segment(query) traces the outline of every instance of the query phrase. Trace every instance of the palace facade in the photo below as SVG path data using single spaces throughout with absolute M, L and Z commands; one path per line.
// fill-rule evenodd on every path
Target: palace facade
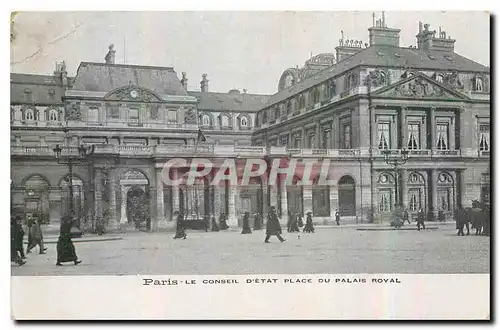
M 202 75 L 199 91 L 188 91 L 188 76 L 183 72 L 180 78 L 173 68 L 115 64 L 115 52 L 111 46 L 104 63 L 81 62 L 75 77 L 68 77 L 64 62 L 57 64 L 53 75 L 11 74 L 11 192 L 13 212 L 39 215 L 45 223 L 56 224 L 69 207 L 68 165 L 57 162 L 53 149 L 57 144 L 62 147 L 62 159 L 73 157 L 73 203 L 76 215 L 81 218 L 86 228 L 95 228 L 97 223 L 104 222 L 109 230 L 143 221 L 147 229 L 158 230 L 174 227 L 173 212 L 180 209 L 189 220 L 200 220 L 204 215 L 226 213 L 232 226 L 238 224 L 244 211 L 266 213 L 271 205 L 277 206 L 285 223 L 288 210 L 295 212 L 313 211 L 316 223 L 331 223 L 335 210 L 339 210 L 345 222 L 385 221 L 397 201 L 414 213 L 421 207 L 434 216 L 441 210 L 449 217 L 457 205 L 469 205 L 472 199 L 489 199 L 490 125 L 490 69 L 454 53 L 454 41 L 442 31 L 437 34 L 421 23 L 416 47 L 399 47 L 399 30 L 386 27 L 383 18 L 369 28 L 369 44 L 342 38 L 335 54 L 319 54 L 308 60 L 302 68 L 287 68 L 279 80 L 278 91 L 275 95 L 258 95 L 232 90 L 227 93 L 210 92 L 207 74 Z M 284 182 L 268 187 L 264 178 L 244 187 L 213 187 L 206 184 L 176 187 L 166 186 L 162 179 L 162 168 L 167 160 L 178 157 L 235 158 L 294 158 L 304 160 L 331 160 L 330 186 L 287 186 Z M 409 150 L 409 160 L 397 170 L 386 164 L 381 151 L 386 149 L 396 158 L 403 148 Z M 80 145 L 91 147 L 92 153 L 83 158 L 77 154 Z M 190 169 L 177 168 L 180 175 Z M 200 129 L 206 140 L 200 142 Z

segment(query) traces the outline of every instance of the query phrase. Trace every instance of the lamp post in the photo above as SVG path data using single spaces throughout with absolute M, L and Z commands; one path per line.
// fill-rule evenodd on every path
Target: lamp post
M 384 159 L 387 164 L 393 167 L 395 174 L 395 203 L 398 207 L 400 203 L 398 191 L 399 173 L 399 167 L 407 162 L 409 153 L 407 149 L 402 149 L 400 153 L 394 153 L 387 149 L 381 151 L 384 156 Z
M 93 153 L 93 146 L 89 147 L 85 147 L 83 144 L 78 147 L 78 155 L 70 155 L 72 154 L 64 155 L 62 153 L 63 149 L 58 143 L 53 150 L 58 164 L 68 165 L 68 176 L 67 180 L 69 184 L 69 212 L 72 217 L 76 216 L 75 215 L 74 205 L 73 182 L 73 166 L 85 162 L 85 158 Z M 66 140 L 68 141 L 69 135 L 69 131 L 66 127 L 63 130 L 66 136 Z M 80 221 L 80 217 L 77 220 L 77 226 L 79 230 L 81 225 Z

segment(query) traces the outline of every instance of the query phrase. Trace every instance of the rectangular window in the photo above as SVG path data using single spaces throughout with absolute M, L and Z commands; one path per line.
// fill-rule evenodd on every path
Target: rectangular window
M 131 108 L 128 112 L 128 122 L 134 124 L 138 124 L 139 122 L 139 109 L 135 109 Z
M 331 147 L 331 139 L 332 141 L 331 129 L 328 128 L 323 131 L 322 148 L 325 149 L 330 149 Z
M 98 108 L 89 108 L 88 111 L 88 116 L 87 120 L 88 122 L 97 123 L 99 122 L 99 113 Z
M 295 137 L 293 141 L 293 148 L 301 148 L 301 140 L 300 136 L 295 136 Z
M 108 118 L 119 118 L 119 105 L 117 104 L 108 104 L 107 106 L 106 104 L 107 114 Z
M 379 135 L 378 148 L 381 149 L 390 149 L 390 139 L 391 141 L 390 132 L 390 123 L 386 122 L 380 122 L 382 123 L 378 123 L 378 137 Z
M 488 124 L 480 124 L 479 127 L 479 149 L 482 151 L 489 151 L 490 149 L 490 125 Z
M 341 145 L 341 149 L 351 149 L 351 127 L 350 123 L 343 123 L 342 126 Z
M 412 150 L 416 150 L 420 149 L 420 124 L 418 123 L 409 123 L 408 126 L 408 138 L 407 149 Z
M 178 122 L 177 117 L 177 111 L 175 110 L 168 110 L 167 113 L 167 123 L 169 123 L 174 124 Z
M 417 211 L 421 208 L 422 208 L 421 192 L 420 188 L 411 188 L 413 189 L 409 189 L 409 195 L 408 193 L 409 203 L 409 207 L 410 211 Z
M 316 138 L 314 134 L 310 134 L 309 136 L 308 134 L 308 148 L 315 148 L 316 144 L 315 143 Z
M 289 135 L 284 135 L 280 137 L 280 145 L 283 146 L 288 147 L 289 137 Z
M 379 211 L 382 213 L 387 213 L 391 211 L 392 201 L 392 193 L 391 189 L 380 189 L 379 192 Z
M 436 129 L 437 127 L 437 135 L 436 148 L 439 150 L 448 150 L 449 148 L 449 127 L 448 123 L 438 123 Z

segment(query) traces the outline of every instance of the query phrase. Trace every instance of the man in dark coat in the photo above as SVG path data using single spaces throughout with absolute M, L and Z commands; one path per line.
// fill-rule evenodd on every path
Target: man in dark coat
M 336 209 L 335 214 L 335 220 L 338 227 L 340 224 L 340 214 L 338 210 L 339 209 Z
M 22 218 L 21 216 L 17 216 L 15 220 L 15 229 L 17 234 L 16 247 L 16 248 L 20 255 L 22 259 L 26 259 L 26 256 L 25 256 L 23 244 L 24 238 L 25 233 L 22 224 Z
M 273 206 L 270 213 L 268 213 L 268 219 L 266 225 L 266 234 L 265 243 L 270 243 L 269 240 L 272 235 L 277 236 L 277 237 L 280 241 L 281 242 L 285 241 L 281 236 L 282 230 L 279 222 L 279 218 L 276 211 L 275 207 Z
M 11 231 L 11 261 L 16 263 L 20 266 L 25 264 L 27 262 L 25 261 L 24 261 L 19 253 L 19 246 L 20 244 L 22 248 L 23 241 L 22 234 L 21 236 L 22 227 L 18 222 L 17 218 L 11 217 L 11 225 L 10 223 Z
M 308 233 L 314 233 L 315 230 L 313 224 L 312 213 L 313 212 L 309 211 L 306 216 L 306 222 L 305 226 L 303 230 L 303 232 Z
M 173 236 L 174 239 L 181 238 L 186 239 L 187 236 L 185 230 L 184 226 L 185 226 L 184 222 L 184 218 L 183 214 L 178 211 L 175 211 L 173 215 L 177 217 L 176 222 L 176 232 L 174 238 Z
M 30 253 L 31 249 L 32 249 L 38 245 L 40 249 L 39 254 L 45 254 L 44 250 L 48 249 L 44 247 L 43 240 L 43 234 L 41 229 L 40 220 L 36 219 L 30 227 L 29 230 L 29 234 L 31 237 L 31 242 L 32 243 L 28 242 L 27 253 Z
M 70 215 L 66 215 L 61 218 L 60 235 L 57 244 L 57 266 L 62 266 L 62 262 L 73 262 L 76 266 L 81 262 L 77 257 L 74 245 L 71 239 L 71 229 L 74 224 L 74 218 Z
M 219 229 L 221 230 L 225 230 L 229 229 L 229 226 L 227 224 L 227 218 L 224 212 L 220 214 L 219 221 Z
M 251 234 L 252 232 L 250 227 L 249 218 L 249 212 L 245 212 L 243 218 L 243 228 L 241 234 Z
M 417 214 L 417 229 L 420 230 L 421 226 L 424 230 L 425 228 L 425 213 L 423 209 L 419 209 L 418 213 Z
M 254 230 L 260 230 L 262 226 L 262 219 L 260 215 L 260 213 L 255 213 L 254 216 Z
M 300 232 L 300 230 L 298 224 L 298 215 L 296 215 L 290 214 L 291 220 L 289 232 Z

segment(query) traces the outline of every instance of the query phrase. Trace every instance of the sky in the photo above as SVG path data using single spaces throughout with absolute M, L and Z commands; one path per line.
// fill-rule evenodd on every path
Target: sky
M 273 94 L 277 92 L 278 80 L 285 69 L 302 65 L 313 54 L 334 52 L 343 31 L 345 38 L 368 42 L 368 28 L 372 26 L 372 12 L 351 11 L 337 12 L 320 11 L 214 12 L 99 12 L 21 12 L 15 16 L 14 30 L 15 36 L 11 44 L 11 73 L 53 74 L 56 61 L 65 61 L 70 76 L 75 75 L 80 62 L 103 62 L 110 44 L 114 44 L 117 64 L 127 64 L 174 67 L 180 79 L 182 71 L 187 73 L 189 90 L 198 90 L 203 72 L 208 74 L 210 92 L 226 92 L 234 88 L 257 94 Z M 490 65 L 490 26 L 489 13 L 464 11 L 390 12 L 385 13 L 387 27 L 401 29 L 400 46 L 416 45 L 419 21 L 430 24 L 430 29 L 438 31 L 440 26 L 452 39 L 456 39 L 455 52 L 484 65 Z M 381 12 L 376 12 L 376 19 L 381 18 Z

